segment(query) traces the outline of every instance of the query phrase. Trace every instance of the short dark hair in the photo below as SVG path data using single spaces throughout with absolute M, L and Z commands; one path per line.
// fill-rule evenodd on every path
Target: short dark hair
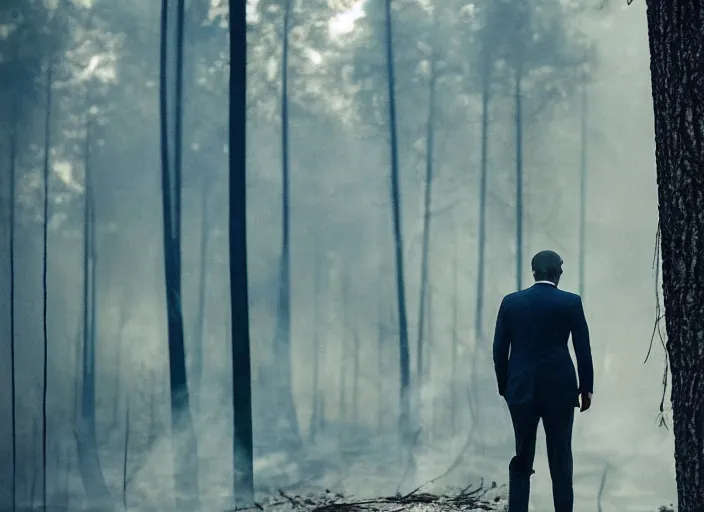
M 536 280 L 553 280 L 559 277 L 562 273 L 562 266 L 563 260 L 556 252 L 549 250 L 544 250 L 536 254 L 531 261 L 531 267 Z

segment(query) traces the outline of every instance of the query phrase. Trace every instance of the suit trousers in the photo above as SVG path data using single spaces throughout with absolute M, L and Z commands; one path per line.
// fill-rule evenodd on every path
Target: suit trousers
M 534 473 L 533 469 L 538 423 L 542 419 L 546 437 L 547 452 L 552 485 L 555 512 L 573 512 L 573 464 L 571 443 L 574 418 L 574 407 L 565 407 L 557 408 L 548 406 L 528 405 L 508 405 L 514 429 L 516 448 L 516 456 L 511 459 L 509 466 L 509 503 L 508 512 L 527 512 L 530 490 L 530 476 Z

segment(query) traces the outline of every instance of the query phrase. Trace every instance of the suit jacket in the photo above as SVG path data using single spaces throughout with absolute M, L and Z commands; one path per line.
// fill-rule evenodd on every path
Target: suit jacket
M 493 348 L 493 357 L 499 393 L 509 405 L 533 404 L 552 407 L 567 407 L 579 405 L 578 397 L 581 392 L 593 392 L 593 368 L 588 329 L 580 296 L 561 290 L 549 283 L 536 283 L 530 288 L 507 295 L 502 301 L 497 318 Z M 569 335 L 571 334 L 578 366 L 579 384 L 568 348 Z

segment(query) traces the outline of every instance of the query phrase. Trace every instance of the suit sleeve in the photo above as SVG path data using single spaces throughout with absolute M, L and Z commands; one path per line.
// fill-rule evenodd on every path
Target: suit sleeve
M 510 338 L 508 328 L 506 321 L 506 311 L 505 300 L 502 300 L 499 310 L 496 323 L 493 345 L 493 358 L 498 387 L 499 395 L 504 396 L 506 389 L 508 378 L 508 363 L 510 344 Z
M 579 382 L 579 393 L 593 393 L 594 377 L 593 365 L 590 344 L 589 332 L 585 316 L 581 297 L 579 297 L 574 308 L 571 329 L 572 339 L 578 366 Z

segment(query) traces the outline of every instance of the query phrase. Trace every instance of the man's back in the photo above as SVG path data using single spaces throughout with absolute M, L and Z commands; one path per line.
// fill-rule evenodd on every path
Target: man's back
M 499 392 L 506 400 L 512 421 L 516 443 L 516 453 L 509 465 L 509 512 L 527 512 L 538 425 L 541 420 L 545 431 L 548 460 L 553 487 L 553 500 L 556 512 L 573 512 L 573 465 L 571 445 L 575 406 L 579 405 L 578 395 L 582 395 L 581 412 L 590 408 L 593 382 L 593 371 L 588 331 L 580 296 L 556 289 L 562 273 L 563 260 L 557 253 L 548 250 L 540 252 L 533 257 L 531 265 L 536 282 L 531 288 L 505 296 L 498 313 L 493 349 L 494 362 Z M 568 348 L 571 333 L 578 365 L 580 383 L 579 387 Z
M 507 295 L 502 302 L 497 320 L 494 344 L 494 359 L 500 392 L 509 405 L 529 404 L 560 407 L 567 405 L 578 406 L 578 396 L 581 391 L 591 392 L 593 377 L 588 331 L 580 296 L 557 289 L 552 283 L 540 282 L 525 290 Z M 568 347 L 570 333 L 572 334 L 579 370 L 581 385 L 578 390 L 577 378 Z

